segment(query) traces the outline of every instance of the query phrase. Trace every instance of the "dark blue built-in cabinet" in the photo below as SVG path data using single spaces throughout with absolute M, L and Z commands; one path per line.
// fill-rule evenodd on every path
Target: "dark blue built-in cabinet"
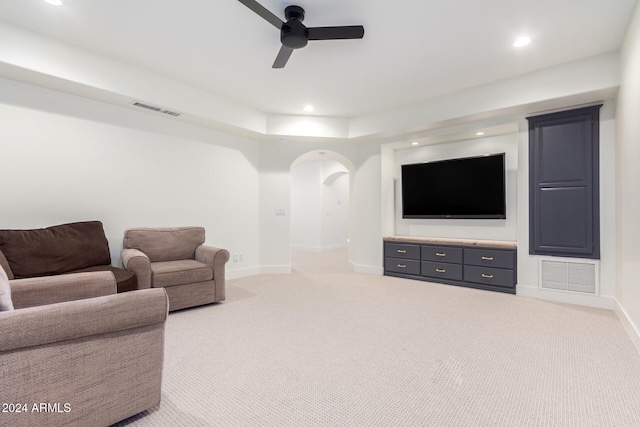
M 528 118 L 529 124 L 530 232 L 530 254 L 600 259 L 599 200 L 599 110 L 601 105 L 572 110 L 537 116 Z

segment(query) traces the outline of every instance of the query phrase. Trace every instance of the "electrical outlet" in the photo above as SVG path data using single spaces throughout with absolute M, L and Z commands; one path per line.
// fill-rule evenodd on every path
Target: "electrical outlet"
M 233 262 L 238 262 L 238 258 L 239 258 L 237 253 L 234 253 L 233 256 Z
M 285 216 L 286 214 L 286 209 L 284 208 L 275 208 L 275 215 L 278 216 Z
M 243 253 L 239 253 L 239 261 L 243 262 L 242 261 L 244 260 L 244 256 Z

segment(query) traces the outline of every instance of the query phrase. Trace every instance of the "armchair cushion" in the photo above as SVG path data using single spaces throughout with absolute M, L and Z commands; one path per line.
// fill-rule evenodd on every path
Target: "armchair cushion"
M 147 255 L 151 262 L 156 262 L 191 259 L 195 259 L 195 252 L 197 247 L 205 242 L 205 230 L 201 227 L 175 227 L 173 228 L 138 228 L 126 230 L 123 244 L 124 248 L 128 248 L 137 249 Z
M 153 287 L 166 287 L 207 281 L 213 279 L 213 271 L 212 266 L 193 260 L 179 260 L 177 261 L 168 261 L 152 263 L 151 267 L 153 278 Z

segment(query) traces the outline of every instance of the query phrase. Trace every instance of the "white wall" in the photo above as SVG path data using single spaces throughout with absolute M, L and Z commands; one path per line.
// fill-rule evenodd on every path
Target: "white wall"
M 74 221 L 99 220 L 103 222 L 110 247 L 113 264 L 119 265 L 123 233 L 126 227 L 200 225 L 207 229 L 206 243 L 244 254 L 243 262 L 227 264 L 230 278 L 258 265 L 258 147 L 256 142 L 152 115 L 85 99 L 0 78 L 0 116 L 2 120 L 0 150 L 3 159 L 0 176 L 3 187 L 0 211 L 0 228 L 38 228 Z
M 383 246 L 382 241 L 383 235 L 382 204 L 382 173 L 383 155 L 387 155 L 378 144 L 359 145 L 357 156 L 355 156 L 356 172 L 353 180 L 351 201 L 355 205 L 352 210 L 351 231 L 352 241 L 356 243 L 353 248 L 352 261 L 354 265 L 354 271 L 361 273 L 374 274 L 383 274 Z
M 470 140 L 404 149 L 396 151 L 395 174 L 395 201 L 396 235 L 480 239 L 517 241 L 517 214 L 518 150 L 517 135 L 511 134 L 498 136 L 486 137 Z M 475 156 L 495 153 L 506 153 L 506 219 L 502 220 L 486 219 L 403 219 L 401 204 L 401 165 L 454 158 Z
M 621 56 L 622 68 L 622 79 L 617 108 L 617 127 L 616 162 L 617 195 L 615 201 L 615 209 L 617 213 L 617 225 L 616 229 L 618 254 L 617 265 L 618 274 L 615 295 L 618 305 L 619 313 L 635 340 L 636 346 L 640 351 L 640 184 L 640 119 L 640 7 L 637 6 L 624 43 Z
M 303 162 L 294 167 L 291 172 L 291 247 L 319 251 L 321 247 L 322 219 L 322 203 L 321 184 L 322 176 L 321 161 L 316 160 Z
M 338 248 L 347 246 L 349 237 L 349 214 L 350 192 L 350 179 L 348 171 L 345 166 L 335 161 L 330 160 L 321 162 L 322 173 L 321 198 L 322 205 L 321 209 L 321 248 L 324 250 Z

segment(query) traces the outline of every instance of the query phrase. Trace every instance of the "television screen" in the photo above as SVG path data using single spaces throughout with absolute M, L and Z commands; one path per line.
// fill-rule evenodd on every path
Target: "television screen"
M 402 218 L 433 218 L 500 219 L 506 218 L 505 197 L 505 153 L 481 156 L 402 165 Z

